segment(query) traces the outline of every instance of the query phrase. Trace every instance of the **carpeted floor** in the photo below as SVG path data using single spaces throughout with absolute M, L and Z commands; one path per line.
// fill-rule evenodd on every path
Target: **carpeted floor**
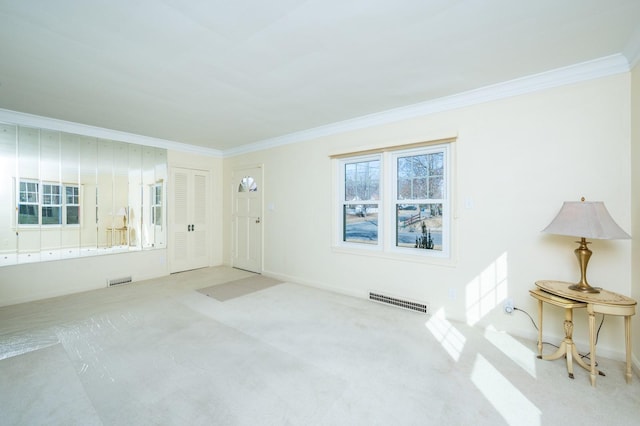
M 548 361 L 536 359 L 536 342 L 518 339 L 494 329 L 481 329 L 447 320 L 436 313 L 429 316 L 287 282 L 258 289 L 220 301 L 199 291 L 210 287 L 242 289 L 241 280 L 255 275 L 242 271 L 221 267 L 186 272 L 158 279 L 47 300 L 0 308 L 0 424 L 5 425 L 507 425 L 637 425 L 640 418 L 640 378 L 626 385 L 623 363 L 599 357 L 600 368 L 608 373 L 591 388 L 587 371 L 576 367 L 574 380 L 568 379 L 564 360 Z

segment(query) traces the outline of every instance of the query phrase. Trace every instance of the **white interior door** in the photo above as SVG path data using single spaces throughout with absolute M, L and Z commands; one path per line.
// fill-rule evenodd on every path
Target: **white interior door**
M 180 168 L 171 168 L 172 195 L 170 207 L 171 239 L 169 244 L 170 272 L 177 272 L 209 266 L 209 255 L 210 249 L 208 231 L 208 199 L 209 175 L 208 171 Z
M 233 173 L 232 204 L 232 263 L 234 267 L 258 273 L 262 273 L 262 220 L 263 202 L 262 167 L 255 167 L 247 169 L 237 170 Z

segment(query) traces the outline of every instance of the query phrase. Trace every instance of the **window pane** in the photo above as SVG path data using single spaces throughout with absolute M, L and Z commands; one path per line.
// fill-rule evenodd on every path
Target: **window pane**
M 66 209 L 66 223 L 70 225 L 74 225 L 79 224 L 79 206 L 67 206 Z
M 396 235 L 397 239 L 396 244 L 399 247 L 418 248 L 442 251 L 442 212 L 443 208 L 441 203 L 435 203 L 433 204 L 396 204 Z
M 20 182 L 20 187 L 19 202 L 38 203 L 38 184 L 31 182 Z
M 378 238 L 378 204 L 349 204 L 343 206 L 343 221 L 344 225 L 343 236 L 343 241 L 348 242 L 354 242 L 372 244 L 377 244 Z
M 379 200 L 380 160 L 372 160 L 345 164 L 345 189 L 344 193 L 345 195 L 344 201 L 365 200 Z
M 61 208 L 57 206 L 42 206 L 42 225 L 61 224 Z
M 435 153 L 425 154 L 402 157 L 397 158 L 397 198 L 403 200 L 441 198 L 442 190 L 442 178 L 444 170 L 444 155 L 441 151 Z
M 434 199 L 440 199 L 444 198 L 444 180 L 442 176 L 434 176 L 429 179 L 429 198 Z
M 66 195 L 66 204 L 79 204 L 78 193 L 78 187 L 74 187 L 69 186 L 65 187 Z
M 19 207 L 18 224 L 38 224 L 39 222 L 38 209 L 38 205 L 28 205 L 21 204 Z
M 246 176 L 242 178 L 238 188 L 238 192 L 255 192 L 258 190 L 257 185 L 253 177 L 249 176 Z
M 157 225 L 161 225 L 162 223 L 162 208 L 158 206 L 159 207 L 154 207 L 154 221 L 153 223 Z
M 43 205 L 60 205 L 61 203 L 60 190 L 60 186 L 57 185 L 43 184 Z

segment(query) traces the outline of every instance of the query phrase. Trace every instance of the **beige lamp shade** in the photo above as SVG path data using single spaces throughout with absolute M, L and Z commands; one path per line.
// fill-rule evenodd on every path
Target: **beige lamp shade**
M 583 197 L 580 202 L 565 202 L 553 221 L 541 232 L 553 234 L 580 237 L 579 246 L 574 252 L 580 265 L 581 279 L 577 284 L 569 286 L 569 290 L 591 293 L 598 293 L 599 289 L 591 286 L 587 281 L 586 275 L 587 267 L 592 251 L 588 248 L 586 239 L 628 239 L 632 237 L 617 225 L 602 202 L 586 202 Z
M 585 201 L 578 201 L 576 202 L 564 202 L 562 207 L 557 215 L 553 220 L 542 232 L 551 234 L 598 239 L 631 239 L 630 235 L 625 232 L 613 219 L 606 208 L 603 202 L 597 201 L 593 202 Z

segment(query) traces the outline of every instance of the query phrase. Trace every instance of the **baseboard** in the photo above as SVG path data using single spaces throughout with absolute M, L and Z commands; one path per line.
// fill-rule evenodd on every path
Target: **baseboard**
M 331 286 L 317 281 L 313 281 L 300 277 L 284 274 L 277 273 L 272 271 L 263 270 L 262 275 L 272 278 L 287 282 L 289 282 L 306 286 L 324 290 L 348 296 L 365 299 L 368 299 L 368 290 L 356 291 L 339 287 Z

